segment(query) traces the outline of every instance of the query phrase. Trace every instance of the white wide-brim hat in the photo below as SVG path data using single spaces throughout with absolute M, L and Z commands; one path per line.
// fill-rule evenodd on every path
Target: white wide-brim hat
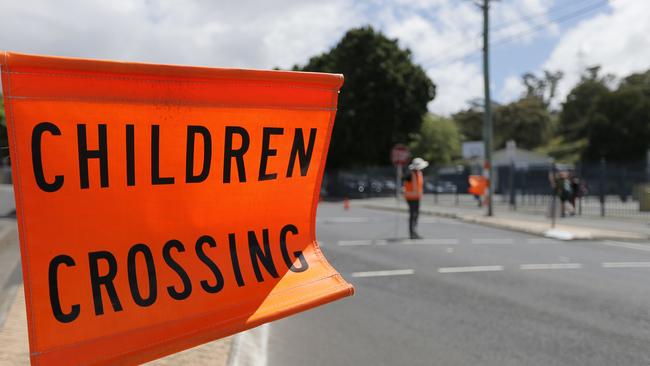
M 408 167 L 411 170 L 422 170 L 426 168 L 429 164 L 428 162 L 423 159 L 419 157 L 417 157 L 413 159 L 411 163 Z

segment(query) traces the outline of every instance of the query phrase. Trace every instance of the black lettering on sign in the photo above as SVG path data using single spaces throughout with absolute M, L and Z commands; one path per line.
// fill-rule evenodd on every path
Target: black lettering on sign
M 250 139 L 248 132 L 244 128 L 237 126 L 226 126 L 225 129 L 224 156 L 223 181 L 225 183 L 230 183 L 231 177 L 231 169 L 232 159 L 234 158 L 237 166 L 239 181 L 242 182 L 246 182 L 246 176 L 243 156 L 248 150 Z M 240 135 L 242 142 L 239 149 L 233 150 L 233 137 L 235 134 Z
M 181 253 L 185 251 L 183 244 L 179 240 L 171 239 L 163 246 L 163 258 L 169 267 L 177 273 L 183 283 L 183 287 L 182 291 L 178 291 L 174 286 L 168 286 L 167 291 L 172 298 L 176 300 L 183 300 L 190 296 L 192 289 L 192 283 L 186 271 L 171 257 L 171 249 L 176 249 L 177 252 Z
M 295 235 L 298 234 L 297 226 L 290 224 L 284 226 L 281 230 L 280 237 L 280 241 L 281 249 L 284 261 L 287 267 L 293 272 L 299 273 L 304 271 L 308 269 L 308 264 L 304 257 L 302 251 L 295 251 L 293 254 L 299 261 L 301 265 L 300 267 L 296 267 L 293 262 L 289 255 L 287 245 L 287 234 L 291 233 Z
M 106 124 L 98 124 L 98 150 L 88 150 L 87 141 L 86 124 L 78 124 L 77 127 L 78 152 L 80 179 L 80 183 L 81 189 L 85 189 L 89 188 L 88 159 L 99 159 L 100 167 L 100 184 L 103 188 L 108 187 L 108 158 L 107 135 L 107 131 Z
M 300 160 L 299 161 L 301 176 L 305 176 L 307 175 L 310 164 L 315 142 L 317 129 L 312 127 L 310 130 L 309 141 L 306 148 L 302 129 L 296 128 L 295 130 L 293 142 L 291 150 L 287 172 L 287 177 L 292 177 L 296 159 Z
M 157 295 L 157 285 L 155 265 L 153 259 L 152 253 L 149 247 L 144 244 L 136 244 L 129 250 L 127 258 L 127 266 L 130 292 L 135 303 L 140 306 L 145 307 L 152 305 L 156 301 Z M 138 285 L 136 261 L 136 255 L 142 253 L 147 267 L 149 290 L 148 298 L 144 298 L 141 294 Z
M 272 258 L 270 247 L 268 229 L 263 229 L 262 233 L 263 239 L 264 251 L 261 249 L 254 231 L 248 231 L 248 243 L 251 262 L 258 282 L 263 282 L 264 278 L 260 270 L 259 264 L 259 260 L 270 275 L 275 278 L 279 277 Z
M 160 177 L 160 125 L 151 125 L 151 163 L 152 185 L 174 184 L 174 177 Z
M 211 161 L 212 149 L 212 142 L 209 130 L 203 126 L 188 126 L 187 131 L 186 162 L 186 183 L 198 183 L 206 180 L 209 174 Z M 193 172 L 194 162 L 195 136 L 198 134 L 202 135 L 204 148 L 202 169 L 200 173 L 196 175 Z
M 221 272 L 217 266 L 205 253 L 203 248 L 204 244 L 208 244 L 209 247 L 214 248 L 217 246 L 216 241 L 211 237 L 207 235 L 204 235 L 197 240 L 195 249 L 196 253 L 199 258 L 212 272 L 215 277 L 216 282 L 215 285 L 210 285 L 207 280 L 201 280 L 200 282 L 202 287 L 206 292 L 211 293 L 216 293 L 220 291 L 224 286 L 224 280 L 223 276 Z
M 104 286 L 108 295 L 115 312 L 121 311 L 123 310 L 114 285 L 113 281 L 117 273 L 117 263 L 115 258 L 110 252 L 104 251 L 88 253 L 90 277 L 94 303 L 95 314 L 100 315 L 104 314 L 103 302 L 101 292 L 101 286 Z M 106 261 L 108 266 L 108 273 L 102 276 L 99 273 L 99 266 L 98 262 L 100 259 Z
M 277 173 L 267 173 L 266 170 L 269 156 L 277 156 L 277 149 L 270 149 L 270 139 L 272 135 L 279 135 L 283 134 L 284 130 L 283 128 L 279 128 L 265 127 L 263 130 L 262 148 L 261 153 L 259 173 L 258 180 L 261 181 L 272 180 L 277 178 Z
M 245 285 L 238 259 L 236 244 L 236 238 L 234 233 L 229 233 L 228 236 L 229 240 L 229 244 L 231 259 L 233 270 L 238 286 L 241 287 Z
M 135 139 L 134 132 L 134 125 L 130 124 L 126 124 L 126 158 L 127 180 L 127 186 L 135 186 L 135 150 L 134 143 Z
M 60 129 L 52 123 L 48 122 L 42 122 L 34 127 L 32 134 L 31 146 L 32 150 L 32 161 L 33 169 L 36 181 L 39 188 L 46 192 L 54 192 L 61 188 L 64 182 L 64 175 L 56 175 L 52 183 L 47 182 L 44 174 L 42 158 L 42 146 L 41 142 L 43 133 L 46 132 L 56 136 L 61 135 Z
M 59 294 L 57 273 L 60 265 L 64 265 L 67 267 L 75 266 L 75 261 L 70 256 L 64 255 L 58 255 L 50 261 L 48 275 L 50 301 L 52 310 L 55 317 L 59 322 L 66 323 L 72 322 L 79 316 L 80 310 L 80 305 L 76 304 L 72 305 L 70 312 L 66 313 L 62 310 Z

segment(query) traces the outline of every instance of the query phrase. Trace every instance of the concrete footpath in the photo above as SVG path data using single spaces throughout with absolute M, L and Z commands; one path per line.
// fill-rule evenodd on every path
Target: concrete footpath
M 20 261 L 15 220 L 3 219 L 0 222 L 0 366 L 7 365 L 29 365 L 29 350 L 24 293 L 20 271 Z M 228 365 L 233 339 L 238 336 L 233 336 L 204 344 L 188 350 L 178 353 L 147 363 L 147 365 L 200 365 L 223 366 Z
M 551 219 L 545 216 L 508 210 L 496 210 L 493 217 L 486 217 L 484 208 L 435 204 L 432 197 L 426 196 L 421 202 L 420 214 L 425 214 L 458 219 L 465 222 L 473 223 L 564 240 L 613 240 L 645 242 L 650 243 L 650 223 L 642 220 L 632 219 L 581 217 L 576 216 L 561 218 L 557 218 L 555 227 L 551 229 Z M 373 209 L 392 210 L 407 212 L 408 208 L 403 199 L 398 200 L 393 197 L 388 198 L 372 198 L 352 201 L 352 205 Z

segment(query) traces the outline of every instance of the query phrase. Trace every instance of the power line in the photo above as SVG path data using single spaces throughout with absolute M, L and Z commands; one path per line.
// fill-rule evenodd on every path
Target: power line
M 545 11 L 535 13 L 531 13 L 523 16 L 515 21 L 502 23 L 494 26 L 489 29 L 493 32 L 502 29 L 510 27 L 519 23 L 522 23 L 528 20 L 533 20 L 537 18 L 545 17 L 558 12 L 559 10 L 563 10 L 567 8 L 571 8 L 581 3 L 593 0 L 574 0 L 574 1 L 555 7 Z
M 571 12 L 545 22 L 536 25 L 531 29 L 490 42 L 490 45 L 494 46 L 498 46 L 509 43 L 531 34 L 536 33 L 544 29 L 549 25 L 555 23 L 562 23 L 587 14 L 600 8 L 608 4 L 607 0 L 601 1 Z M 446 60 L 434 61 L 433 65 L 443 65 L 461 61 L 481 51 L 480 47 L 463 55 Z
M 494 46 L 507 43 L 521 38 L 530 34 L 532 34 L 544 29 L 547 26 L 553 23 L 562 23 L 577 17 L 585 15 L 591 12 L 599 9 L 608 4 L 608 0 L 605 0 L 599 3 L 595 3 L 588 6 L 554 19 L 548 21 L 543 23 L 538 24 L 527 31 L 521 32 L 512 36 L 505 37 L 496 41 L 490 44 Z
M 557 6 L 547 11 L 543 12 L 529 14 L 524 16 L 523 18 L 516 21 L 503 23 L 497 26 L 491 27 L 489 29 L 491 32 L 507 28 L 523 23 L 522 19 L 523 20 L 530 20 L 535 18 L 544 17 L 551 14 L 556 13 L 560 10 L 575 6 L 577 4 L 583 3 L 586 1 L 593 1 L 591 0 L 576 0 L 568 4 L 564 4 L 564 6 Z M 467 41 L 464 41 L 445 48 L 442 52 L 444 54 L 450 52 L 468 43 Z M 474 0 L 473 2 L 478 8 L 482 7 L 482 0 Z M 481 37 L 480 35 L 476 37 L 476 41 L 480 41 Z M 427 63 L 427 60 L 424 60 L 424 63 Z M 470 51 L 473 52 L 479 52 L 477 51 Z M 460 57 L 466 57 L 465 55 Z

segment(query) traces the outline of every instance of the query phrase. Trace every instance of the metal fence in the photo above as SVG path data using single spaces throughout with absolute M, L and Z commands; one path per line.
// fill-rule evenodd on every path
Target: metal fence
M 643 211 L 640 204 L 643 186 L 650 183 L 650 168 L 646 162 L 612 163 L 603 161 L 595 163 L 582 163 L 569 166 L 545 164 L 536 165 L 502 166 L 495 168 L 493 183 L 495 191 L 493 204 L 512 210 L 545 215 L 550 215 L 552 198 L 554 193 L 550 177 L 558 171 L 565 171 L 579 180 L 582 187 L 580 195 L 575 199 L 575 211 L 569 201 L 566 205 L 567 214 L 620 217 L 650 218 L 650 212 Z M 395 195 L 400 186 L 396 181 L 395 167 L 380 167 L 330 172 L 324 178 L 322 194 L 329 197 L 340 198 L 344 197 L 357 198 L 388 196 Z M 425 193 L 432 193 L 434 201 L 442 205 L 477 206 L 480 202 L 468 192 L 468 179 L 470 174 L 482 174 L 480 166 L 454 165 L 455 166 L 432 167 L 425 168 Z

